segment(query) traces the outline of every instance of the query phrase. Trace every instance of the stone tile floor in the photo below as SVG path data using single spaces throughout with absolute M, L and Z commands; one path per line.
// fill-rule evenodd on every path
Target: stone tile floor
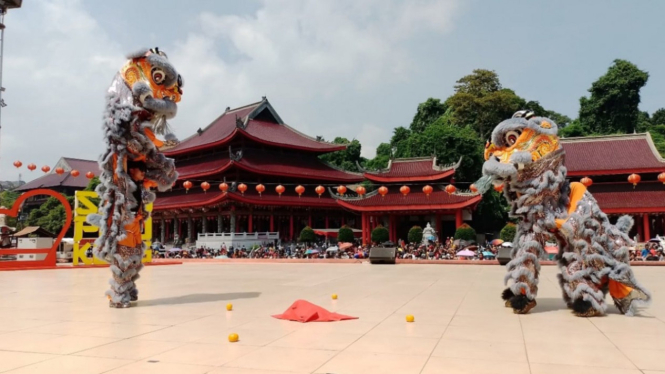
M 109 275 L 109 269 L 86 269 L 0 272 L 0 369 L 1 373 L 119 373 L 236 374 L 290 373 L 379 374 L 492 373 L 595 373 L 604 374 L 665 373 L 665 267 L 635 267 L 638 279 L 652 291 L 655 300 L 651 307 L 632 318 L 619 315 L 612 305 L 606 317 L 587 319 L 573 317 L 562 302 L 553 267 L 543 267 L 538 307 L 528 315 L 516 316 L 499 300 L 505 268 L 497 266 L 452 265 L 416 265 L 374 266 L 366 264 L 193 264 L 144 268 L 139 284 L 141 301 L 134 308 L 123 310 L 109 309 L 103 295 Z M 273 319 L 269 315 L 280 313 L 299 297 L 335 311 L 360 317 L 352 321 L 301 324 Z M 233 332 L 240 334 L 240 342 L 229 343 L 226 336 Z M 417 322 L 405 323 L 405 315 L 413 314 Z M 231 313 L 224 309 L 229 301 L 235 306 Z M 331 300 L 331 293 L 338 293 L 339 300 Z

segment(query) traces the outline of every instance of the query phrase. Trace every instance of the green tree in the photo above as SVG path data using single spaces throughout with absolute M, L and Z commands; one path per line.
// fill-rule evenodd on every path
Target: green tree
M 38 226 L 56 235 L 60 232 L 66 220 L 66 212 L 60 201 L 54 197 L 50 197 L 38 208 L 31 210 L 28 217 L 27 224 L 29 226 Z M 74 202 L 74 197 L 65 196 L 71 209 L 73 210 Z M 66 234 L 70 237 L 73 232 L 73 228 L 71 225 Z
M 651 124 L 654 125 L 665 125 L 665 108 L 661 108 L 657 110 L 651 115 Z
M 640 90 L 647 82 L 649 76 L 647 72 L 641 70 L 629 61 L 617 59 L 604 75 L 594 82 L 589 90 L 591 96 L 580 98 L 579 120 L 581 125 L 592 133 L 604 134 L 623 133 L 632 133 L 636 128 L 639 114 Z
M 16 200 L 20 195 L 20 193 L 12 191 L 2 191 L 0 194 L 0 206 L 10 209 L 12 208 Z M 17 227 L 17 217 L 12 217 L 6 216 L 6 224 L 11 227 Z
M 371 234 L 371 238 L 372 242 L 378 243 L 382 243 L 388 241 L 389 239 L 389 234 L 388 229 L 384 227 L 381 225 L 378 226 L 372 230 Z
M 407 236 L 409 243 L 413 243 L 417 244 L 421 243 L 423 235 L 423 231 L 421 227 L 419 226 L 413 226 L 409 231 Z
M 483 232 L 493 231 L 505 223 L 508 219 L 509 206 L 506 200 L 501 193 L 496 192 L 493 188 L 484 193 L 481 201 L 478 205 L 473 215 L 473 222 L 474 226 Z
M 333 142 L 335 144 L 343 144 L 347 146 L 345 150 L 324 154 L 319 156 L 321 160 L 341 169 L 354 172 L 359 171 L 356 162 L 360 162 L 364 160 L 361 157 L 361 143 L 355 139 L 351 141 L 342 137 L 336 137 Z
M 303 228 L 299 236 L 299 241 L 302 242 L 307 243 L 311 243 L 316 241 L 316 235 L 311 227 L 307 226 Z
M 386 168 L 391 157 L 392 148 L 390 144 L 386 143 L 381 143 L 377 148 L 376 155 L 373 159 L 366 161 L 363 166 L 366 169 L 371 170 L 375 170 L 382 169 Z
M 472 227 L 467 224 L 461 224 L 456 230 L 454 235 L 454 239 L 457 239 L 469 241 L 475 241 L 476 239 L 476 232 Z
M 573 121 L 569 125 L 559 130 L 558 135 L 561 137 L 569 138 L 570 137 L 577 137 L 586 136 L 590 135 L 589 130 L 583 127 L 577 119 Z
M 554 111 L 548 110 L 542 107 L 538 101 L 529 101 L 524 105 L 523 109 L 527 109 L 532 111 L 538 116 L 545 117 L 549 118 L 555 122 L 560 129 L 565 127 L 569 125 L 572 121 L 570 117 L 566 116 Z
M 500 232 L 500 239 L 506 242 L 513 242 L 515 238 L 516 232 L 516 225 L 512 223 L 507 223 Z
M 484 145 L 474 130 L 469 127 L 459 127 L 444 123 L 445 119 L 441 118 L 429 126 L 421 133 L 413 133 L 405 142 L 400 157 L 423 157 L 435 155 L 439 164 L 447 164 L 456 163 L 462 155 L 462 162 L 456 173 L 456 179 L 466 181 L 472 181 L 478 178 L 482 169 Z
M 351 228 L 349 228 L 346 224 L 339 229 L 338 234 L 337 240 L 341 243 L 344 242 L 353 242 L 355 238 L 354 239 L 354 234 Z
M 410 130 L 404 127 L 401 126 L 396 128 L 393 131 L 393 136 L 391 137 L 390 144 L 391 147 L 394 147 L 399 149 L 401 144 L 409 138 L 411 134 Z
M 415 133 L 422 132 L 431 124 L 434 122 L 446 112 L 447 108 L 446 104 L 442 103 L 440 99 L 433 98 L 429 98 L 424 102 L 419 104 L 415 115 L 410 125 L 410 130 Z

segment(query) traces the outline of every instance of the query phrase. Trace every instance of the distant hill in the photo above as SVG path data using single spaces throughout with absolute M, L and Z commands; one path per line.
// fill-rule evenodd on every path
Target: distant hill
M 25 184 L 27 183 L 24 181 L 0 181 L 0 191 L 8 190 L 12 190 Z

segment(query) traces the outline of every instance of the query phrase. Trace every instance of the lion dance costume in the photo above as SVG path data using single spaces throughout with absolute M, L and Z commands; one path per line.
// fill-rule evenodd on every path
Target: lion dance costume
M 169 62 L 165 53 L 156 48 L 142 50 L 128 56 L 129 60 L 116 75 L 107 93 L 103 129 L 106 148 L 99 161 L 101 170 L 100 181 L 97 191 L 101 199 L 99 214 L 87 216 L 89 223 L 100 227 L 100 236 L 95 243 L 94 255 L 110 263 L 112 277 L 109 282 L 111 286 L 107 293 L 111 307 L 127 307 L 139 297 L 135 283 L 142 267 L 141 261 L 145 250 L 141 237 L 144 222 L 149 214 L 143 210 L 143 204 L 153 202 L 156 195 L 149 190 L 155 186 L 160 192 L 171 188 L 177 177 L 173 160 L 165 157 L 159 149 L 177 144 L 177 140 L 170 130 L 166 120 L 175 117 L 182 92 L 182 78 Z M 141 162 L 145 177 L 141 183 L 135 183 L 128 173 L 127 163 L 134 165 Z M 165 141 L 158 140 L 156 134 L 164 136 Z
M 605 296 L 609 292 L 617 308 L 625 315 L 634 315 L 636 305 L 644 305 L 650 302 L 652 295 L 637 282 L 629 263 L 629 247 L 635 244 L 627 235 L 634 221 L 628 216 L 621 216 L 615 225 L 611 224 L 583 183 L 566 181 L 565 152 L 559 143 L 556 124 L 548 118 L 536 117 L 532 112 L 520 111 L 494 129 L 485 150 L 485 162 L 483 166 L 483 177 L 476 184 L 483 193 L 493 184 L 501 188 L 510 205 L 510 216 L 519 219 L 505 282 L 511 285 L 501 294 L 507 307 L 512 307 L 515 313 L 528 313 L 536 304 L 540 268 L 539 261 L 544 255 L 544 244 L 554 237 L 559 245 L 559 281 L 565 301 L 576 315 L 585 317 L 603 315 L 606 310 Z

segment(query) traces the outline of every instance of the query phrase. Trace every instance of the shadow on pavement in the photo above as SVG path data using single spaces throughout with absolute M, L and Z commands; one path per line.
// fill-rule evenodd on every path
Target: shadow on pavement
M 193 294 L 171 297 L 148 300 L 139 300 L 136 305 L 138 307 L 143 307 L 159 305 L 171 305 L 186 304 L 199 303 L 223 301 L 232 300 L 252 298 L 257 298 L 262 293 L 258 292 L 239 292 L 241 293 L 199 294 Z

